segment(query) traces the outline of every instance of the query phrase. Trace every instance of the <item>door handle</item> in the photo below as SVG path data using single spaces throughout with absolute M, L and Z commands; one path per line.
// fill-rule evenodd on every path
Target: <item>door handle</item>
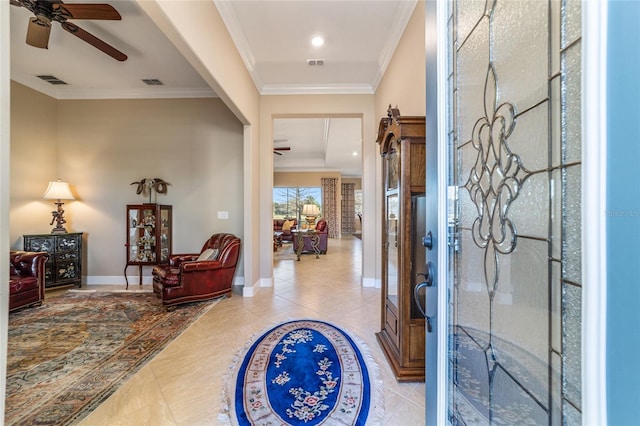
M 431 317 L 435 315 L 437 306 L 437 289 L 433 285 L 433 278 L 434 274 L 432 262 L 427 262 L 427 271 L 424 273 L 418 273 L 417 277 L 423 276 L 425 280 L 414 287 L 414 299 L 419 310 L 424 317 L 426 322 L 427 332 L 432 332 L 432 326 Z M 420 291 L 424 288 L 426 288 L 425 295 L 426 305 L 424 308 L 421 302 Z

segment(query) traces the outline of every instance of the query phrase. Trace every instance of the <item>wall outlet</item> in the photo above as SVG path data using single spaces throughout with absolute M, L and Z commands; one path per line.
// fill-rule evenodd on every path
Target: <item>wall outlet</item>
M 229 219 L 229 212 L 227 211 L 218 211 L 217 213 L 218 219 L 222 219 L 225 220 Z

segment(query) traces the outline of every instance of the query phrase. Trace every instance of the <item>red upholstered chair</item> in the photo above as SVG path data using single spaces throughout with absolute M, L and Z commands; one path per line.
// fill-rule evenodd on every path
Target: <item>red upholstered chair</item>
M 12 311 L 23 307 L 30 306 L 41 305 L 45 295 L 45 265 L 49 257 L 48 252 L 10 251 L 10 257 L 9 268 L 10 272 L 9 281 L 9 310 Z
M 153 289 L 157 296 L 161 299 L 164 306 L 169 307 L 184 303 L 211 299 L 226 295 L 230 296 L 241 244 L 241 239 L 230 233 L 218 233 L 210 237 L 204 244 L 200 253 L 186 254 L 175 254 L 170 256 L 169 263 L 155 266 L 152 272 L 153 278 Z

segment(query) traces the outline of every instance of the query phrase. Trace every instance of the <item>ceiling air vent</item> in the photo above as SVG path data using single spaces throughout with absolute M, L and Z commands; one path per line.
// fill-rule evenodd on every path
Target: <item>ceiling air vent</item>
M 307 59 L 307 64 L 310 66 L 323 66 L 324 64 L 324 59 Z
M 142 79 L 142 81 L 147 85 L 152 86 L 156 86 L 165 85 L 159 79 Z
M 67 83 L 61 80 L 54 76 L 50 75 L 38 75 L 37 77 L 51 84 L 56 85 L 66 85 Z

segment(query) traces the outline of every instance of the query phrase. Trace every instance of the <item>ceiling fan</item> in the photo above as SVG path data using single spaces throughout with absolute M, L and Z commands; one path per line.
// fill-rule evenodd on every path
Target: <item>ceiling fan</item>
M 26 43 L 32 46 L 47 49 L 48 45 L 52 21 L 60 22 L 63 29 L 119 61 L 125 61 L 127 56 L 112 46 L 67 20 L 72 19 L 113 20 L 122 20 L 121 16 L 110 4 L 84 3 L 65 4 L 60 0 L 10 0 L 11 6 L 24 7 L 31 11 L 36 16 L 30 18 L 27 32 Z
M 292 149 L 289 147 L 274 147 L 273 149 L 273 153 L 277 155 L 283 155 L 280 151 L 289 151 Z
M 291 149 L 291 147 L 274 147 L 273 149 L 273 153 L 277 155 L 283 155 L 282 152 L 278 152 L 281 151 L 290 151 Z M 274 142 L 274 144 L 280 142 L 285 142 L 288 140 L 286 139 L 276 139 L 272 142 Z

